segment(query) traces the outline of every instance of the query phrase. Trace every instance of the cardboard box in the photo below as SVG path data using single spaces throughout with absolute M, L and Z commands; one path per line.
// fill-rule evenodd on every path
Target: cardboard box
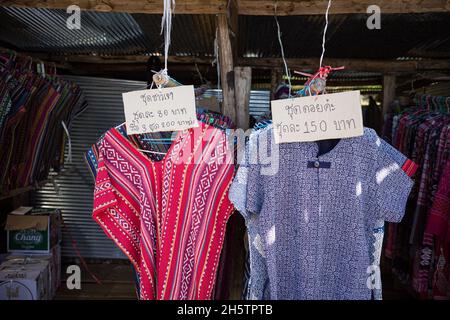
M 19 208 L 8 215 L 5 228 L 7 232 L 7 248 L 8 252 L 13 253 L 44 254 L 49 254 L 52 248 L 60 243 L 61 239 L 61 214 L 59 210 L 34 209 L 30 210 L 22 210 Z
M 61 282 L 61 245 L 57 245 L 52 248 L 50 255 L 44 256 L 49 263 L 49 273 L 50 277 L 49 282 L 50 286 L 49 291 L 49 300 L 54 298 L 59 287 Z
M 61 281 L 61 246 L 56 244 L 52 249 L 50 254 L 40 255 L 32 254 L 34 255 L 15 254 L 11 254 L 6 258 L 7 260 L 22 259 L 22 261 L 28 258 L 29 259 L 42 260 L 48 262 L 49 269 L 48 272 L 49 279 L 48 280 L 48 299 L 52 299 L 55 297 L 57 289 L 58 289 Z
M 0 300 L 44 300 L 48 299 L 49 277 L 49 266 L 48 261 L 36 259 L 11 259 L 4 262 L 0 267 Z

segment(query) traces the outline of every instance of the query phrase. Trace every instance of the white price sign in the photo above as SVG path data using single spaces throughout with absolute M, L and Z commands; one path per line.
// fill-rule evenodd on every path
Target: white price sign
M 184 130 L 189 128 L 198 127 L 194 89 L 192 85 L 187 86 L 182 86 L 167 88 L 127 92 L 122 94 L 123 100 L 127 131 L 128 134 L 136 134 L 166 131 L 171 131 Z
M 301 142 L 354 137 L 363 135 L 363 122 L 359 91 L 350 91 L 346 92 L 294 98 L 271 101 L 274 134 L 276 143 Z

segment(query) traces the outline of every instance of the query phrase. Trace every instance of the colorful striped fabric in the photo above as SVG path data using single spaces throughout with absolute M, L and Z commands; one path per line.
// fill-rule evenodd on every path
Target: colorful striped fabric
M 0 91 L 0 194 L 6 194 L 12 190 L 34 185 L 38 182 L 46 179 L 51 168 L 58 172 L 64 160 L 64 132 L 60 121 L 64 121 L 69 129 L 71 122 L 86 106 L 79 87 L 72 83 L 61 79 L 55 76 L 44 76 L 37 74 L 28 67 L 24 68 L 20 61 L 8 60 L 12 57 L 4 57 L 9 63 L 0 66 L 0 83 L 2 87 Z
M 142 149 L 148 151 L 152 151 L 147 154 L 149 158 L 154 161 L 159 161 L 163 159 L 162 153 L 167 153 L 169 147 L 172 143 L 172 132 L 155 132 L 128 136 L 126 130 L 126 126 L 125 123 L 115 127 L 119 132 L 139 149 Z M 203 109 L 197 108 L 197 120 L 220 129 L 226 130 L 236 128 L 230 117 L 214 112 L 207 109 Z M 85 160 L 93 177 L 96 178 L 98 163 L 97 165 L 98 149 L 96 143 L 85 153 Z
M 172 143 L 171 138 L 173 132 L 156 132 L 137 135 L 127 135 L 125 123 L 115 128 L 119 131 L 119 132 L 139 149 L 159 152 L 157 153 L 148 152 L 147 155 L 151 160 L 156 161 L 162 160 L 164 155 L 160 153 L 166 153 Z M 205 123 L 221 129 L 230 129 L 236 127 L 230 118 L 219 113 L 213 112 L 207 109 L 197 109 L 197 119 Z M 94 179 L 94 182 L 97 174 L 98 162 L 98 148 L 95 143 L 85 154 L 85 160 Z M 220 272 L 224 268 L 221 268 L 217 276 L 218 280 L 223 284 L 217 292 L 217 285 L 215 291 L 214 298 L 219 298 L 223 297 L 226 290 L 226 285 L 229 281 L 229 275 Z M 136 288 L 139 297 L 139 279 L 133 266 L 133 271 L 135 275 Z M 222 253 L 221 262 L 225 259 L 226 251 L 231 251 L 231 248 L 227 249 L 223 248 Z
M 153 161 L 143 154 L 127 139 L 115 129 L 108 131 L 99 143 L 98 170 L 94 195 L 94 206 L 93 217 L 129 258 L 140 276 L 140 299 L 211 299 L 227 221 L 233 210 L 233 206 L 228 199 L 228 190 L 232 180 L 234 169 L 232 154 L 224 131 L 200 122 L 199 127 L 179 132 L 163 160 Z

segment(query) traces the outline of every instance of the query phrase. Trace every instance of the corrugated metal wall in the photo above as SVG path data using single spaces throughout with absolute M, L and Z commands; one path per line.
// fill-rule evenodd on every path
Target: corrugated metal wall
M 88 108 L 74 121 L 71 129 L 72 153 L 73 160 L 72 165 L 66 164 L 66 168 L 70 169 L 67 173 L 54 179 L 55 183 L 49 183 L 35 193 L 35 205 L 50 208 L 58 208 L 62 210 L 67 230 L 63 230 L 63 236 L 62 255 L 68 257 L 76 257 L 76 252 L 73 247 L 68 231 L 75 241 L 79 250 L 83 257 L 94 258 L 123 259 L 125 257 L 112 241 L 107 238 L 101 229 L 91 218 L 93 189 L 93 179 L 84 160 L 84 153 L 108 129 L 124 121 L 123 107 L 121 93 L 145 88 L 144 82 L 99 78 L 67 76 L 66 78 L 75 82 L 82 88 L 89 104 Z M 266 112 L 269 107 L 269 91 L 251 91 L 250 114 L 257 116 Z M 216 90 L 210 90 L 208 94 L 220 96 L 221 93 Z
M 67 227 L 77 244 L 79 250 L 84 257 L 107 258 L 124 258 L 124 256 L 104 234 L 100 227 L 91 218 L 92 211 L 93 179 L 84 160 L 84 154 L 92 144 L 96 142 L 101 135 L 110 128 L 124 121 L 123 107 L 121 93 L 146 88 L 143 82 L 83 77 L 67 77 L 68 79 L 78 83 L 83 90 L 89 105 L 86 111 L 81 114 L 73 123 L 71 130 L 72 151 L 73 165 L 66 164 L 66 168 L 71 167 L 71 172 L 55 179 L 59 192 L 55 188 L 54 184 L 48 184 L 36 193 L 35 205 L 61 209 Z M 63 230 L 63 240 L 62 252 L 63 256 L 76 256 L 75 251 L 72 246 L 67 230 Z

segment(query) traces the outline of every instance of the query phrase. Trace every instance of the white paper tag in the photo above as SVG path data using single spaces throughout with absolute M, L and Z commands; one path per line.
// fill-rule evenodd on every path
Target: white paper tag
M 137 134 L 154 132 L 183 130 L 194 127 L 198 127 L 194 89 L 192 85 L 180 86 L 167 88 L 127 92 L 122 94 L 123 98 L 127 132 L 129 134 Z
M 301 142 L 354 137 L 363 135 L 363 122 L 359 91 L 350 91 L 346 92 L 294 98 L 271 101 L 274 134 L 276 143 Z

